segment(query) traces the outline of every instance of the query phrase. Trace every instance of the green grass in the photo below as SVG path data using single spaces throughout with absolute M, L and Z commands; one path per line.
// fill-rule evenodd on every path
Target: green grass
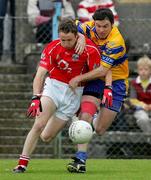
M 0 160 L 0 180 L 151 180 L 151 160 L 113 160 L 91 159 L 87 161 L 87 173 L 83 174 L 76 174 L 70 173 L 66 171 L 66 164 L 71 160 L 61 159 L 57 160 L 53 159 L 39 159 L 37 160 L 35 159 L 30 162 L 28 169 L 25 173 L 21 174 L 16 174 L 12 173 L 12 168 L 17 165 L 16 164 L 16 160 L 10 160 L 6 159 L 4 160 Z

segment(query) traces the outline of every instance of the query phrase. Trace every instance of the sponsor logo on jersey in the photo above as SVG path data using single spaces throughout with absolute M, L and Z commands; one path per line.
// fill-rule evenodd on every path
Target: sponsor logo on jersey
M 69 66 L 69 63 L 62 59 L 58 62 L 58 67 L 62 70 L 64 70 L 68 72 L 69 73 L 71 73 L 71 69 L 72 70 Z

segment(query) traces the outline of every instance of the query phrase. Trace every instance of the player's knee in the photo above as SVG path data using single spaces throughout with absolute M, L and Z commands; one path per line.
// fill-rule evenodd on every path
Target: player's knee
M 35 123 L 33 127 L 33 130 L 39 132 L 40 132 L 44 129 L 45 125 L 46 124 L 40 123 Z
M 49 142 L 51 140 L 46 136 L 40 135 L 42 136 L 40 136 L 42 141 L 45 142 Z
M 49 141 L 53 140 L 54 136 L 41 133 L 43 134 L 40 135 L 40 139 L 41 138 L 43 142 L 51 142 Z
M 84 120 L 90 123 L 92 122 L 92 115 L 88 113 L 83 113 L 85 112 L 81 113 L 79 119 Z
M 92 116 L 96 113 L 97 109 L 96 105 L 95 104 L 95 103 L 88 101 L 83 101 L 81 104 L 81 112 L 82 114 L 86 114 L 86 113 L 90 115 L 91 116 Z
M 104 134 L 106 130 L 106 128 L 96 126 L 95 131 L 99 136 L 100 134 L 100 136 Z

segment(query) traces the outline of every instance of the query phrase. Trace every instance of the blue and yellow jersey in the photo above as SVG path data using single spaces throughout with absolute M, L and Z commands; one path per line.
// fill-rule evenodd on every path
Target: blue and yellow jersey
M 117 27 L 114 26 L 111 31 L 107 38 L 103 40 L 98 37 L 94 23 L 94 21 L 90 21 L 83 23 L 76 21 L 76 22 L 78 29 L 79 32 L 85 35 L 93 41 L 98 47 L 101 53 L 101 65 L 105 66 L 103 67 L 111 68 L 112 72 L 112 77 L 113 81 L 122 79 L 126 81 L 126 85 L 127 83 L 127 79 L 129 74 L 128 63 L 128 59 L 127 57 L 125 43 L 123 38 Z

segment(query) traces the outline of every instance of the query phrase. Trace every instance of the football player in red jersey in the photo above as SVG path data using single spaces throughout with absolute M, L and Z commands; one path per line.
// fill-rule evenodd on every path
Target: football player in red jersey
M 83 53 L 79 56 L 75 51 L 75 47 L 77 42 L 78 36 L 77 28 L 75 22 L 71 20 L 67 19 L 61 22 L 59 26 L 59 39 L 53 41 L 49 43 L 43 51 L 37 72 L 33 82 L 33 94 L 32 101 L 28 109 L 27 114 L 30 117 L 35 117 L 35 121 L 32 128 L 28 134 L 24 145 L 22 153 L 20 156 L 18 164 L 13 170 L 16 173 L 21 173 L 25 171 L 31 154 L 35 148 L 39 137 L 46 142 L 51 141 L 74 115 L 78 111 L 80 104 L 81 97 L 83 92 L 83 86 L 79 84 L 79 86 L 73 92 L 69 85 L 69 81 L 74 77 L 92 70 L 100 65 L 100 54 L 98 50 L 94 44 L 89 40 L 87 40 L 85 49 Z M 106 75 L 108 72 L 105 68 L 100 74 L 100 76 L 106 76 L 107 83 L 111 83 L 112 79 L 111 80 L 110 73 L 107 77 Z M 45 79 L 46 73 L 49 73 L 49 76 Z

